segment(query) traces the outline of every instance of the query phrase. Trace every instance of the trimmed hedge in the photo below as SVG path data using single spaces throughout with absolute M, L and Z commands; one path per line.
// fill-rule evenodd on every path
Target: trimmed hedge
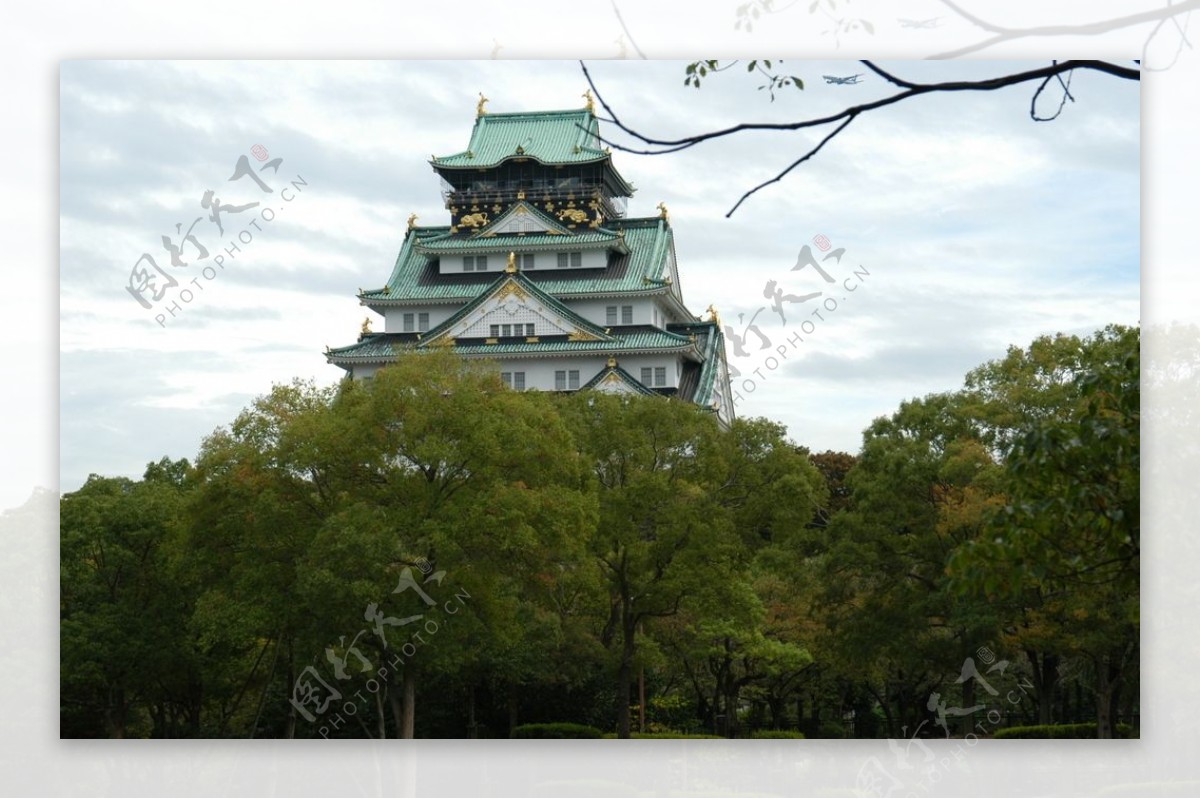
M 759 730 L 752 733 L 750 737 L 753 739 L 805 739 L 805 735 L 799 731 L 789 730 Z
M 659 732 L 647 733 L 631 732 L 631 739 L 719 739 L 724 740 L 723 736 L 708 734 L 698 734 L 679 732 Z M 607 739 L 617 739 L 617 733 L 607 733 L 602 736 Z
M 527 724 L 514 727 L 511 738 L 536 739 L 597 739 L 602 737 L 602 731 L 592 726 L 573 723 L 541 723 L 537 724 Z
M 1000 729 L 993 734 L 993 739 L 1097 739 L 1098 726 L 1095 722 L 1074 724 L 1017 726 Z M 1132 728 L 1126 724 L 1117 724 L 1114 730 L 1115 738 L 1129 738 L 1132 734 Z

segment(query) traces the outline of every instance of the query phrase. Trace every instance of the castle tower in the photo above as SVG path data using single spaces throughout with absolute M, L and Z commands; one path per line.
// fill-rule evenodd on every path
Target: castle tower
M 347 370 L 354 379 L 368 379 L 404 351 L 446 346 L 464 357 L 493 359 L 505 383 L 518 390 L 627 392 L 677 397 L 712 410 L 726 426 L 734 416 L 722 333 L 715 312 L 702 321 L 685 307 L 681 294 L 672 231 L 666 207 L 660 203 L 655 216 L 632 218 L 625 215 L 634 188 L 615 168 L 609 151 L 602 147 L 590 97 L 582 110 L 487 114 L 482 95 L 467 150 L 430 161 L 442 182 L 442 197 L 450 216 L 447 226 L 419 226 L 411 216 L 396 264 L 384 287 L 360 292 L 359 302 L 384 317 L 384 331 L 371 333 L 366 324 L 356 344 L 327 350 L 327 360 Z

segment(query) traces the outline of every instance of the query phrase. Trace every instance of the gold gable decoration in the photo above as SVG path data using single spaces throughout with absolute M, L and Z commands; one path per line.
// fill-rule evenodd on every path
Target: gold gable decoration
M 504 300 L 510 296 L 514 296 L 522 300 L 529 299 L 529 293 L 514 280 L 510 279 L 494 295 L 496 300 Z

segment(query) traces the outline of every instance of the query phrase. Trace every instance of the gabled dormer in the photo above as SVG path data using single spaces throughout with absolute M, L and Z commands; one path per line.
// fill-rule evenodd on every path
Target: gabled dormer
M 516 339 L 535 344 L 547 339 L 563 339 L 571 341 L 606 341 L 612 338 L 606 330 L 584 318 L 538 287 L 520 272 L 514 253 L 509 260 L 504 274 L 478 297 L 422 338 L 422 346 L 436 346 L 468 340 L 499 344 L 503 340 Z
M 531 233 L 550 235 L 570 235 L 571 231 L 565 225 L 539 210 L 524 199 L 520 199 L 505 210 L 499 217 L 476 232 L 476 237 L 494 237 L 498 235 L 526 235 Z

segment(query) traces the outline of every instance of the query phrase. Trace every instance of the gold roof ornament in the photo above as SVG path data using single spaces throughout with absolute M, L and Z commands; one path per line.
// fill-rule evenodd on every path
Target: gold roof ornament
M 660 202 L 657 206 L 657 208 L 660 212 L 660 218 L 664 220 L 669 220 L 669 215 L 668 210 L 664 202 Z
M 709 315 L 709 319 L 707 320 L 716 323 L 719 327 L 720 323 L 720 319 L 719 314 L 717 310 L 714 305 L 710 304 L 706 310 L 708 311 Z
M 506 267 L 505 269 L 506 273 L 512 274 L 517 272 L 516 257 L 515 252 L 510 252 L 508 256 Z
M 371 321 L 369 317 L 365 317 L 362 323 L 360 332 L 364 335 L 368 334 L 372 332 L 371 327 Z
M 487 113 L 485 106 L 490 100 L 480 92 L 479 95 L 479 100 L 477 104 L 477 117 L 481 117 Z
M 618 363 L 616 358 L 610 356 L 607 361 L 607 367 L 611 369 L 617 367 Z
M 412 213 L 408 218 L 407 223 L 407 229 L 411 231 L 414 229 L 417 218 L 418 220 L 418 216 L 416 213 Z
M 585 110 L 594 115 L 595 113 L 595 107 L 594 100 L 590 88 L 581 95 L 586 101 Z

